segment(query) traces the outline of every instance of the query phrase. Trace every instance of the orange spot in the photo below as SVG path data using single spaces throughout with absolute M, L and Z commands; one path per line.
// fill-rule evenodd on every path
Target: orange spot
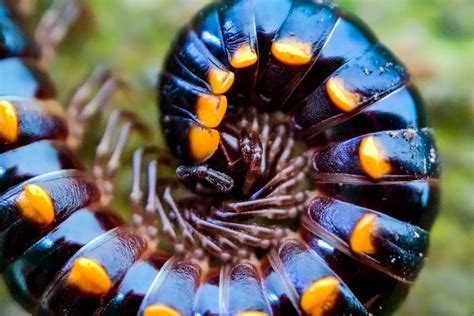
M 147 307 L 146 308 L 144 312 L 144 316 L 181 316 L 181 313 L 170 307 L 163 305 L 162 305 L 155 304 Z
M 342 82 L 337 79 L 331 78 L 326 81 L 326 87 L 329 97 L 334 104 L 341 110 L 345 112 L 350 112 L 357 108 L 360 97 L 357 93 L 353 93 L 347 90 L 344 86 Z
M 351 247 L 354 252 L 361 254 L 375 254 L 376 250 L 373 244 L 371 235 L 376 232 L 376 224 L 377 218 L 375 214 L 366 214 L 357 222 L 353 229 L 352 235 L 350 241 Z
M 241 312 L 235 315 L 238 316 L 268 316 L 268 314 L 264 312 L 260 311 L 244 311 L 246 312 Z
M 233 53 L 230 63 L 233 67 L 238 69 L 248 67 L 256 63 L 258 59 L 258 55 L 252 49 L 249 45 L 245 44 L 238 49 Z
M 380 179 L 384 175 L 390 172 L 391 168 L 390 164 L 384 160 L 384 156 L 381 152 L 376 144 L 373 136 L 366 136 L 361 142 L 359 149 L 359 156 L 362 167 L 366 174 L 367 174 L 374 179 Z
M 217 68 L 215 69 L 211 69 L 209 73 L 209 78 L 208 78 L 212 91 L 216 94 L 223 94 L 227 92 L 232 86 L 235 80 L 235 76 L 233 72 L 228 71 Z
M 203 95 L 203 96 L 198 97 L 196 108 L 196 113 L 197 117 L 206 127 L 213 128 L 217 127 L 222 121 L 226 112 L 227 108 L 227 97 L 223 96 Z
M 74 262 L 67 281 L 68 284 L 77 288 L 84 293 L 101 297 L 106 295 L 112 287 L 111 280 L 103 266 L 94 260 L 86 258 L 77 258 Z
M 273 42 L 271 49 L 272 55 L 281 62 L 290 65 L 294 66 L 298 66 L 307 64 L 311 62 L 312 56 L 312 48 L 310 44 L 306 43 L 299 42 L 295 39 L 284 39 L 279 41 Z
M 209 129 L 197 126 L 192 126 L 189 131 L 189 141 L 190 153 L 196 162 L 202 162 L 210 158 L 214 153 L 217 149 L 220 141 L 220 136 L 219 132 L 213 129 Z
M 17 140 L 18 136 L 18 119 L 17 114 L 15 109 L 11 103 L 7 101 L 0 100 L 0 141 L 3 141 L 5 143 L 13 143 Z
M 321 279 L 312 283 L 308 289 L 303 293 L 301 300 L 301 306 L 304 311 L 312 316 L 319 316 L 329 314 L 328 312 L 332 311 L 336 304 L 337 299 L 339 294 L 339 281 L 335 277 L 329 276 Z
M 25 219 L 36 224 L 41 227 L 45 227 L 49 225 L 54 221 L 55 217 L 55 212 L 52 200 L 49 194 L 43 189 L 37 185 L 31 184 L 27 184 L 24 188 L 22 193 L 17 201 L 17 205 L 20 211 L 21 216 Z

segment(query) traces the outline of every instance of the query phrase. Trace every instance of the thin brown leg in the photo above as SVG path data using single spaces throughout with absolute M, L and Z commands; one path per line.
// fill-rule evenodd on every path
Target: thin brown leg
M 7 5 L 15 8 L 21 15 L 25 16 L 30 15 L 33 11 L 35 7 L 36 3 L 36 0 L 4 0 L 4 1 Z
M 130 202 L 132 213 L 132 222 L 135 228 L 141 227 L 144 223 L 144 219 L 143 194 L 144 196 L 141 186 L 141 172 L 143 156 L 143 148 L 139 148 L 134 152 L 133 159 L 133 167 L 132 186 L 132 190 L 130 194 Z
M 131 131 L 132 125 L 130 122 L 124 122 L 120 129 L 118 126 L 120 122 L 120 112 L 114 111 L 109 118 L 107 126 L 102 139 L 98 147 L 97 147 L 93 170 L 93 174 L 102 193 L 102 205 L 109 205 L 113 197 L 114 180 L 116 175 L 116 172 L 120 166 L 120 160 L 128 140 Z M 116 138 L 115 144 L 114 142 L 114 138 Z
M 41 63 L 43 66 L 47 67 L 54 57 L 57 46 L 62 42 L 71 26 L 79 17 L 83 8 L 79 0 L 55 0 L 53 4 L 43 16 L 35 32 L 35 38 L 41 47 L 42 56 Z
M 93 116 L 105 106 L 111 98 L 118 86 L 118 82 L 111 74 L 109 70 L 102 66 L 97 66 L 87 80 L 79 87 L 69 103 L 67 107 L 67 115 L 69 122 L 70 132 L 68 140 L 68 145 L 73 149 L 77 149 L 82 143 L 87 125 Z M 95 89 L 98 89 L 97 93 L 93 95 Z

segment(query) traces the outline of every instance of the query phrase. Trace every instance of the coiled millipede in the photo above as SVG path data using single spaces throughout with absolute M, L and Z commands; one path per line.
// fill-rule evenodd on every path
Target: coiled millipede
M 202 9 L 179 33 L 160 74 L 158 90 L 161 126 L 170 151 L 178 159 L 177 180 L 168 187 L 161 185 L 157 151 L 152 148 L 138 149 L 134 156 L 131 201 L 133 224 L 128 226 L 102 204 L 109 199 L 111 179 L 126 136 L 121 136 L 109 170 L 101 153 L 97 163 L 99 184 L 81 171 L 65 142 L 67 121 L 43 106 L 54 95 L 25 92 L 21 77 L 13 92 L 0 87 L 1 152 L 0 156 L 1 234 L 0 258 L 6 281 L 17 301 L 38 315 L 227 315 L 250 316 L 277 315 L 344 315 L 391 314 L 402 301 L 426 260 L 430 230 L 437 212 L 439 164 L 433 137 L 426 125 L 423 103 L 404 66 L 360 20 L 330 5 L 308 0 L 224 0 Z M 29 55 L 29 50 L 17 50 L 4 41 L 0 65 Z M 143 160 L 148 157 L 146 200 L 142 191 Z M 38 69 L 32 78 L 39 87 L 46 83 Z M 16 21 L 2 14 L 2 25 Z M 96 74 L 106 86 L 113 79 Z M 126 123 L 121 132 L 128 134 L 132 123 Z M 21 33 L 22 42 L 30 37 Z

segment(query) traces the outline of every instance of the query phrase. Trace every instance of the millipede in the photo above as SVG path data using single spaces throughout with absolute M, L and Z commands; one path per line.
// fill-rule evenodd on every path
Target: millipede
M 283 315 L 384 315 L 393 313 L 409 292 L 427 258 L 429 234 L 438 210 L 440 165 L 434 138 L 427 125 L 423 102 L 404 65 L 382 44 L 361 20 L 326 2 L 306 0 L 225 0 L 210 3 L 179 31 L 158 77 L 157 96 L 159 123 L 170 153 L 151 146 L 137 149 L 133 155 L 130 203 L 132 221 L 128 225 L 108 206 L 113 198 L 113 183 L 128 136 L 140 119 L 115 111 L 111 114 L 97 153 L 92 175 L 85 170 L 75 152 L 83 140 L 86 123 L 109 99 L 120 83 L 110 71 L 99 67 L 74 95 L 65 113 L 59 106 L 53 85 L 40 65 L 48 63 L 60 39 L 47 34 L 62 34 L 75 17 L 74 1 L 63 10 L 53 9 L 33 37 L 23 28 L 18 12 L 0 0 L 0 265 L 6 283 L 16 301 L 34 315 L 126 315 L 165 316 L 203 315 L 256 316 Z M 161 169 L 172 167 L 177 176 L 166 183 Z

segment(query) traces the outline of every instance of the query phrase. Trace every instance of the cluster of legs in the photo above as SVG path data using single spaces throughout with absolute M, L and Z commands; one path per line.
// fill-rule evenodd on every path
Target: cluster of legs
M 210 255 L 224 262 L 246 258 L 255 253 L 254 249 L 265 250 L 278 243 L 288 234 L 288 219 L 296 219 L 314 192 L 303 188 L 309 166 L 310 152 L 304 151 L 299 154 L 295 154 L 296 143 L 285 122 L 273 120 L 269 114 L 258 114 L 254 109 L 246 109 L 239 113 L 241 125 L 232 124 L 232 118 L 223 125 L 221 133 L 221 152 L 226 158 L 227 164 L 223 170 L 215 170 L 206 165 L 179 166 L 177 170 L 178 179 L 196 194 L 177 199 L 172 196 L 170 187 L 157 186 L 159 182 L 158 161 L 153 159 L 148 165 L 148 197 L 144 207 L 143 194 L 140 188 L 143 156 L 154 150 L 142 149 L 135 151 L 133 188 L 131 198 L 135 225 L 151 233 L 150 238 L 156 240 L 156 244 L 164 243 L 174 245 L 174 251 L 183 255 L 200 257 Z M 162 231 L 156 229 L 158 222 Z
M 247 258 L 255 253 L 255 248 L 264 250 L 277 243 L 286 236 L 288 227 L 279 224 L 284 220 L 296 218 L 313 192 L 297 189 L 305 181 L 310 153 L 305 151 L 295 156 L 295 138 L 284 119 L 260 113 L 251 108 L 244 108 L 222 124 L 220 152 L 226 163 L 223 171 L 216 170 L 204 164 L 178 167 L 175 172 L 180 183 L 191 189 L 185 196 L 177 199 L 172 196 L 171 187 L 162 187 L 158 171 L 159 151 L 153 148 L 141 148 L 134 153 L 132 191 L 130 196 L 133 224 L 150 242 L 151 246 L 157 249 L 172 246 L 175 253 L 198 258 L 210 256 L 225 262 Z M 102 193 L 101 205 L 108 206 L 113 198 L 114 180 L 131 131 L 136 129 L 143 130 L 144 126 L 133 114 L 116 110 L 110 114 L 102 139 L 97 147 L 93 170 L 93 174 Z M 70 130 L 68 144 L 74 149 L 78 149 L 83 141 L 87 124 L 108 103 L 119 86 L 117 78 L 105 67 L 98 66 L 73 96 L 67 108 Z M 80 14 L 80 6 L 77 1 L 57 1 L 42 19 L 35 35 L 42 47 L 44 66 L 48 65 L 54 55 L 54 51 L 64 37 L 68 29 Z M 145 157 L 151 157 L 145 171 L 143 167 Z M 142 173 L 147 173 L 146 180 L 142 183 Z M 146 200 L 143 191 L 147 191 Z M 232 124 L 233 120 L 240 124 Z

